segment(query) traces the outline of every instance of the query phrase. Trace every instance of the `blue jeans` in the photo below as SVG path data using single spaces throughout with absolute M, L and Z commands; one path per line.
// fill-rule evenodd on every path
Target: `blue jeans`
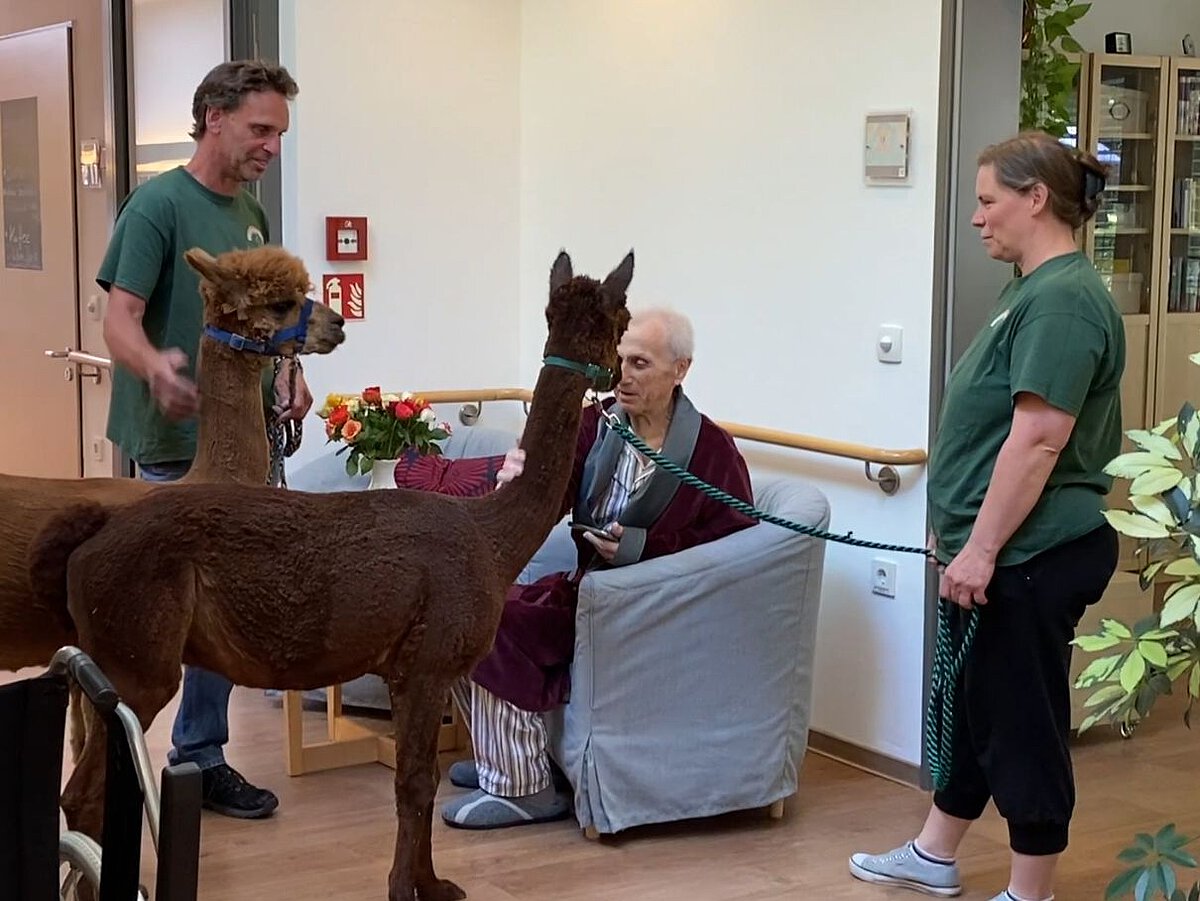
M 172 731 L 173 748 L 168 755 L 169 763 L 193 762 L 203 770 L 225 764 L 223 748 L 228 741 L 228 702 L 233 684 L 223 676 L 199 668 L 185 667 L 181 700 Z M 146 481 L 158 483 L 179 480 L 188 470 L 192 462 L 187 460 L 138 465 L 139 477 Z

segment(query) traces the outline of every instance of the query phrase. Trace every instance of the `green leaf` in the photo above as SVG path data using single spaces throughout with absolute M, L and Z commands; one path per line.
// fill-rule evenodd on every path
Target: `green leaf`
M 1143 450 L 1152 454 L 1156 454 L 1168 460 L 1182 460 L 1182 454 L 1174 442 L 1167 438 L 1149 431 L 1141 430 L 1131 430 L 1126 433 L 1127 437 Z
M 1200 565 L 1194 557 L 1186 557 L 1177 560 L 1171 561 L 1167 566 L 1165 570 L 1166 574 L 1176 576 L 1200 576 Z
M 1135 863 L 1146 858 L 1149 854 L 1149 850 L 1140 846 L 1132 846 L 1121 851 L 1118 855 L 1118 859 L 1127 863 Z
M 1165 668 L 1167 665 L 1167 654 L 1165 649 L 1161 643 L 1153 641 L 1140 640 L 1137 646 L 1138 653 L 1149 663 L 1159 667 Z
M 1178 522 L 1174 514 L 1164 501 L 1154 495 L 1134 495 L 1130 499 L 1134 507 L 1142 514 L 1161 524 L 1168 526 L 1176 526 Z
M 1060 44 L 1063 49 L 1071 53 L 1083 53 L 1084 51 L 1083 47 L 1075 39 L 1068 35 L 1061 40 Z
M 1196 858 L 1192 855 L 1178 848 L 1164 850 L 1162 853 L 1164 857 L 1181 866 L 1195 869 L 1198 865 Z
M 1084 706 L 1088 708 L 1094 707 L 1117 699 L 1126 697 L 1128 693 L 1120 685 L 1107 685 L 1096 692 L 1085 701 Z
M 1189 681 L 1189 694 L 1193 697 L 1200 698 L 1200 663 L 1193 666 Z
M 1184 474 L 1174 467 L 1154 467 L 1136 477 L 1131 483 L 1129 489 L 1130 494 L 1160 494 L 1178 485 L 1184 478 Z
M 359 462 L 354 453 L 351 453 L 348 457 L 345 464 L 345 470 L 348 476 L 352 477 L 359 474 Z
M 1095 653 L 1112 647 L 1120 643 L 1121 639 L 1115 636 L 1109 635 L 1103 635 L 1099 636 L 1091 635 L 1077 636 L 1071 643 L 1088 653 Z
M 1195 614 L 1197 606 L 1200 601 L 1200 584 L 1191 584 L 1172 594 L 1166 601 L 1160 614 L 1160 625 L 1165 627 L 1189 618 Z
M 1115 877 L 1107 886 L 1104 897 L 1107 901 L 1125 896 L 1131 891 L 1144 871 L 1144 867 L 1133 867 Z
M 1114 635 L 1121 639 L 1128 639 L 1132 638 L 1132 633 L 1124 624 L 1117 620 L 1109 618 L 1101 619 L 1101 627 L 1103 631 L 1109 634 Z
M 1143 870 L 1142 874 L 1138 878 L 1134 886 L 1134 893 L 1135 901 L 1146 901 L 1150 896 L 1150 889 L 1152 878 L 1152 874 L 1156 873 L 1156 868 L 1150 867 Z
M 1168 561 L 1158 561 L 1144 568 L 1139 575 L 1139 586 L 1144 592 L 1166 565 Z M 1193 540 L 1197 537 L 1193 535 Z
M 1095 659 L 1077 676 L 1075 685 L 1080 688 L 1087 687 L 1109 678 L 1115 670 L 1124 655 L 1118 654 Z
M 1170 532 L 1167 527 L 1145 516 L 1124 510 L 1106 510 L 1103 514 L 1112 527 L 1123 534 L 1138 538 L 1169 538 Z M 1177 475 L 1178 471 L 1172 469 Z
M 1162 455 L 1141 451 L 1120 454 L 1109 462 L 1103 469 L 1105 473 L 1116 478 L 1133 479 L 1152 469 L 1167 466 L 1167 461 Z
M 1177 886 L 1177 880 L 1175 872 L 1167 863 L 1161 861 L 1158 865 L 1158 879 L 1162 890 L 1165 895 L 1170 896 L 1175 890 Z
M 1127 693 L 1133 693 L 1145 675 L 1146 669 L 1146 661 L 1140 654 L 1131 653 L 1127 658 L 1121 670 L 1120 677 L 1120 684 Z

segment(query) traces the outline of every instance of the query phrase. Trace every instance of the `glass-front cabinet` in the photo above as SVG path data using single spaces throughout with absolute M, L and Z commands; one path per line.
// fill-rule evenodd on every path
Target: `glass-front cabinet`
M 1163 223 L 1164 262 L 1161 283 L 1165 312 L 1160 325 L 1160 350 L 1156 412 L 1159 419 L 1174 415 L 1185 401 L 1200 403 L 1200 368 L 1189 361 L 1188 356 L 1200 351 L 1200 60 L 1177 58 L 1172 60 L 1169 75 L 1168 142 L 1166 158 L 1165 189 L 1169 193 Z
M 1092 59 L 1088 146 L 1110 172 L 1097 214 L 1085 231 L 1084 246 L 1121 311 L 1126 329 L 1127 363 L 1122 388 L 1124 429 L 1148 427 L 1153 406 L 1154 335 L 1161 306 L 1159 284 L 1162 267 L 1162 248 L 1159 223 L 1163 215 L 1164 119 L 1169 64 L 1165 58 L 1097 54 Z

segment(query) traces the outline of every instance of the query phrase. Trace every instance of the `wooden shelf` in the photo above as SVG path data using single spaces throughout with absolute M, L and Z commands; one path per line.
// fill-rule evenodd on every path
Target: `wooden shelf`
M 1147 235 L 1151 233 L 1150 228 L 1141 228 L 1119 227 L 1113 228 L 1097 227 L 1094 232 L 1098 236 Z
M 1098 134 L 1098 139 L 1102 141 L 1123 139 L 1128 140 L 1151 140 L 1156 137 L 1151 133 L 1140 132 L 1136 133 L 1104 132 L 1103 131 Z
M 1123 193 L 1134 192 L 1150 192 L 1153 188 L 1148 185 L 1134 185 L 1136 184 L 1122 185 L 1111 185 L 1106 187 L 1105 192 L 1119 192 Z
M 1172 235 L 1183 236 L 1188 236 L 1200 238 L 1200 229 L 1172 228 L 1170 232 Z
M 1148 313 L 1133 313 L 1129 314 L 1122 314 L 1122 320 L 1128 324 L 1132 324 L 1149 325 L 1150 318 Z
M 1178 142 L 1200 142 L 1200 135 L 1190 135 L 1178 134 L 1174 136 L 1174 140 Z

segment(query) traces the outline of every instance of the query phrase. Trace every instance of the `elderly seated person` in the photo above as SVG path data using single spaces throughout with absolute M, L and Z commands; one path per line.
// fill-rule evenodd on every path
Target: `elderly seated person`
M 565 818 L 571 811 L 570 799 L 553 782 L 542 713 L 568 701 L 578 582 L 590 568 L 627 565 L 711 541 L 754 524 L 753 520 L 663 472 L 608 427 L 595 409 L 587 409 L 582 420 L 573 473 L 561 508 L 579 525 L 601 528 L 608 536 L 580 529 L 574 532 L 578 565 L 573 573 L 559 573 L 510 589 L 492 651 L 454 691 L 459 708 L 469 712 L 475 759 L 451 766 L 451 782 L 475 790 L 445 805 L 441 816 L 452 827 L 486 829 L 530 824 Z M 731 436 L 694 408 L 681 387 L 693 359 L 691 322 L 673 310 L 655 309 L 635 313 L 618 346 L 622 370 L 615 397 L 605 404 L 647 444 L 711 484 L 749 503 L 753 497 L 747 467 Z M 517 448 L 507 454 L 496 480 L 501 484 L 521 475 L 525 452 Z M 436 465 L 448 468 L 471 462 L 446 460 Z

